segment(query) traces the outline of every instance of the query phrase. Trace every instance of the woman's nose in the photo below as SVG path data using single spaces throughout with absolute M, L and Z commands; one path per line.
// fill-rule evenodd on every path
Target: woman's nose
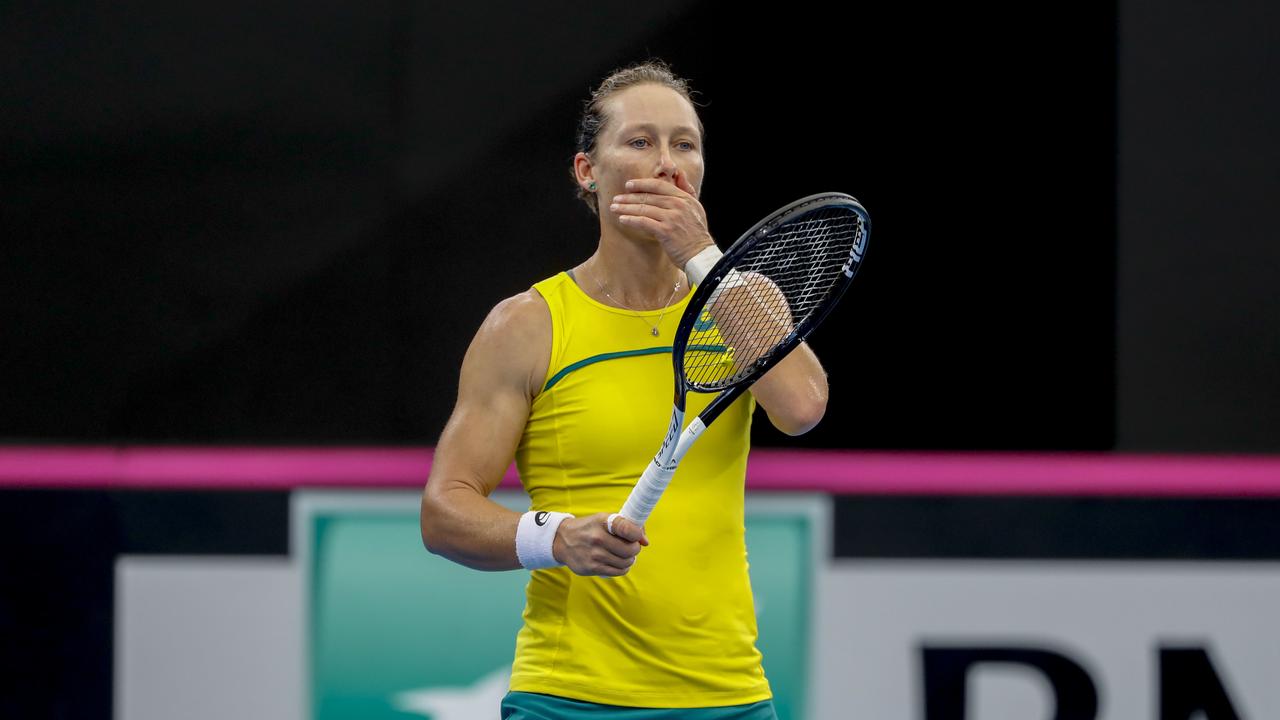
M 673 178 L 678 170 L 678 168 L 673 159 L 667 152 L 663 152 L 661 159 L 660 168 L 660 173 Z

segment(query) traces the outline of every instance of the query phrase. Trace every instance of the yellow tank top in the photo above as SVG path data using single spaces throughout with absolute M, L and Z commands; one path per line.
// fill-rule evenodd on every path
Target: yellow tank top
M 732 404 L 703 434 L 686 456 L 645 527 L 650 542 L 627 575 L 618 578 L 582 577 L 565 567 L 532 571 L 511 679 L 511 690 L 544 693 L 605 704 L 645 707 L 703 707 L 749 703 L 772 697 L 755 643 L 758 634 L 747 564 L 744 531 L 744 483 L 754 400 L 749 392 Z M 689 296 L 665 311 L 636 312 L 607 306 L 588 297 L 565 272 L 533 285 L 550 307 L 554 335 L 546 383 L 534 402 L 515 460 L 534 509 L 568 512 L 580 516 L 618 510 L 661 443 L 670 418 L 674 383 L 670 345 Z M 691 392 L 687 401 L 686 424 L 709 403 L 713 396 Z M 652 324 L 659 324 L 660 336 L 651 335 Z

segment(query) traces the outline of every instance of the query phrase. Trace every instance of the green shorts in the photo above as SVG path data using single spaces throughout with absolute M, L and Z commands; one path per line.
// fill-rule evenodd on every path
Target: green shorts
M 661 709 L 641 708 L 606 705 L 536 693 L 510 691 L 501 702 L 501 720 L 603 720 L 778 720 L 771 699 L 743 705 L 697 708 Z

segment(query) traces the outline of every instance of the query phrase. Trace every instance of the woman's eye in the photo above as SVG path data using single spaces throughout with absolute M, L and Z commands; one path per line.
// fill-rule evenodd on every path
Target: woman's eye
M 689 142 L 682 142 L 678 144 L 682 149 L 687 150 L 693 150 L 694 148 L 693 144 Z
M 648 141 L 643 138 L 638 138 L 631 141 L 630 144 L 634 147 L 642 147 L 639 145 L 636 143 L 647 143 Z

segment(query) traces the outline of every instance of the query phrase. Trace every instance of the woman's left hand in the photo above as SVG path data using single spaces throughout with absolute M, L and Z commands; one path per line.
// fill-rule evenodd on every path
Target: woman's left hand
M 609 209 L 617 214 L 620 223 L 649 232 L 658 240 L 677 267 L 682 268 L 694 255 L 714 243 L 708 229 L 705 211 L 695 195 L 695 191 L 683 173 L 676 173 L 675 183 L 661 178 L 641 178 L 628 181 L 626 185 L 628 192 L 614 197 Z

